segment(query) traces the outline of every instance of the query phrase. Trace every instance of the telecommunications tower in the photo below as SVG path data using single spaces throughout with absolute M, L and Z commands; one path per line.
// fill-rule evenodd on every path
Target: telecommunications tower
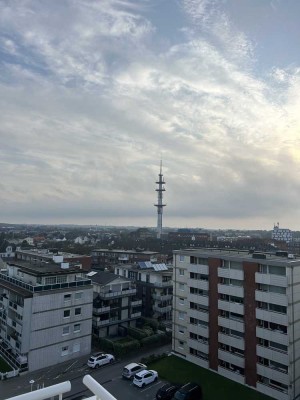
M 163 209 L 166 205 L 165 203 L 164 205 L 162 201 L 163 197 L 163 193 L 165 190 L 164 186 L 165 182 L 163 178 L 162 169 L 162 160 L 160 163 L 160 171 L 158 181 L 155 182 L 158 186 L 156 189 L 158 196 L 157 204 L 153 205 L 158 208 L 157 209 L 157 238 L 160 239 L 162 234 L 162 219 Z

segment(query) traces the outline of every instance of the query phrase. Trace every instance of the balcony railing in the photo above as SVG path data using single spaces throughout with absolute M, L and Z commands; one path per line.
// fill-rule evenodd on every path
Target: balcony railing
M 100 297 L 105 298 L 110 298 L 126 296 L 131 295 L 136 293 L 136 288 L 133 288 L 129 289 L 124 289 L 121 291 L 114 291 L 108 292 L 110 291 L 104 292 L 103 291 L 99 293 Z
M 28 393 L 23 394 L 6 399 L 9 400 L 46 400 L 58 396 L 58 400 L 63 400 L 63 395 L 71 390 L 71 381 L 66 381 L 61 383 L 37 390 L 32 391 Z M 93 394 L 91 397 L 87 398 L 87 400 L 100 400 L 104 399 L 109 400 L 118 400 L 109 392 L 93 378 L 89 375 L 85 375 L 82 380 L 84 384 Z
M 153 310 L 160 313 L 166 313 L 171 311 L 172 310 L 172 306 L 171 305 L 163 306 L 165 307 L 160 307 L 156 305 L 153 305 Z
M 38 292 L 51 290 L 55 290 L 65 288 L 77 287 L 91 285 L 92 281 L 89 279 L 83 279 L 70 282 L 52 284 L 42 285 L 35 285 L 35 286 L 24 282 L 15 278 L 10 277 L 4 274 L 0 273 L 0 280 L 2 280 L 13 284 L 17 286 L 27 290 L 33 293 Z

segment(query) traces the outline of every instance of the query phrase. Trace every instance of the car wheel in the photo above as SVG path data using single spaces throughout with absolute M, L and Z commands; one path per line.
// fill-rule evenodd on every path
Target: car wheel
M 113 363 L 114 361 L 114 359 L 110 359 L 110 361 L 108 362 Z
M 155 377 L 154 381 L 157 381 L 158 379 L 158 377 Z
M 142 388 L 145 387 L 145 383 L 143 383 L 142 386 Z
M 99 364 L 96 364 L 95 368 L 97 369 L 101 366 Z

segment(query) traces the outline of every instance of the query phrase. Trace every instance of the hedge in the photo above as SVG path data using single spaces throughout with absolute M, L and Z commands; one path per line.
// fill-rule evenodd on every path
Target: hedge
M 130 340 L 132 341 L 126 343 L 122 343 L 114 342 L 114 352 L 116 356 L 121 357 L 134 350 L 138 350 L 140 348 L 140 344 L 138 340 L 134 339 Z
M 128 335 L 134 338 L 135 339 L 139 340 L 144 338 L 148 336 L 148 334 L 142 329 L 137 328 L 133 327 L 128 327 Z
M 141 346 L 146 346 L 154 344 L 165 344 L 170 342 L 171 341 L 171 337 L 165 334 L 154 334 L 154 335 L 144 338 L 140 340 Z

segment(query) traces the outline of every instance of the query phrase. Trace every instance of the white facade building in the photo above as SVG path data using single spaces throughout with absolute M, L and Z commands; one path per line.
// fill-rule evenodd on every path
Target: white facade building
M 85 277 L 78 268 L 70 268 L 66 262 L 61 265 L 46 263 L 31 264 L 26 262 L 17 261 L 15 262 L 7 262 L 7 270 L 0 273 L 0 335 L 1 339 L 0 348 L 0 353 L 15 369 L 32 371 L 85 355 L 90 353 L 91 347 L 92 317 L 92 304 L 93 292 L 91 280 Z
M 300 313 L 300 259 L 293 259 L 267 254 L 249 254 L 243 251 L 206 249 L 174 251 L 174 275 L 173 352 L 202 367 L 212 369 L 218 373 L 237 382 L 248 385 L 261 392 L 280 400 L 290 400 L 300 397 Z

